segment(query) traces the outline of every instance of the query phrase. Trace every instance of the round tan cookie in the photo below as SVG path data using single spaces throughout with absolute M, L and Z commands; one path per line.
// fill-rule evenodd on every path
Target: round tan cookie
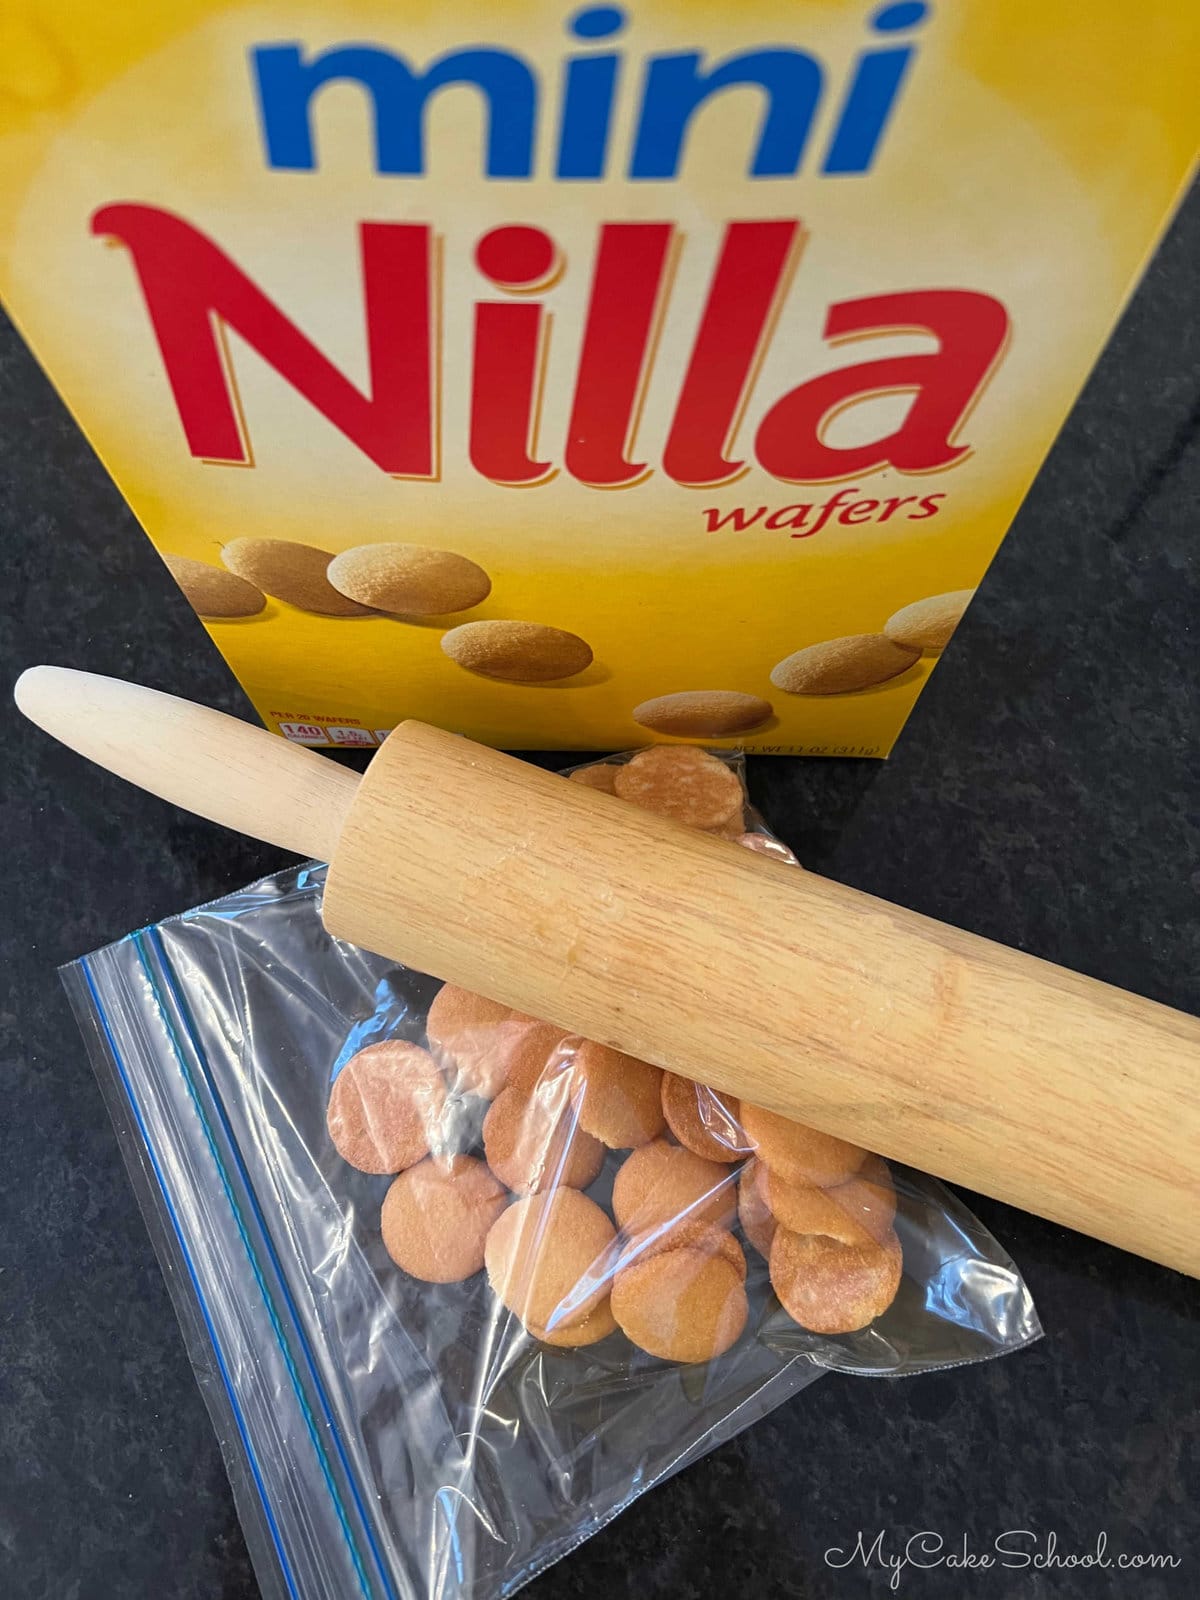
M 964 589 L 932 596 L 904 607 L 892 615 L 884 625 L 885 635 L 898 644 L 924 652 L 938 653 L 945 648 L 975 594 L 975 589 Z
M 542 624 L 523 621 L 471 621 L 449 630 L 440 641 L 445 654 L 466 670 L 491 678 L 516 683 L 537 683 L 554 681 L 577 675 L 591 663 L 594 654 L 586 642 L 574 634 Z
M 666 1231 L 652 1230 L 629 1239 L 622 1251 L 617 1271 L 672 1250 L 686 1247 L 704 1254 L 717 1255 L 729 1262 L 744 1283 L 747 1273 L 745 1255 L 733 1234 L 727 1230 L 705 1223 L 679 1225 Z
M 866 1327 L 891 1306 L 899 1287 L 903 1267 L 901 1247 L 895 1233 L 889 1230 L 880 1244 L 873 1241 L 857 1246 L 844 1244 L 820 1234 L 798 1235 L 780 1226 L 776 1231 L 770 1254 L 771 1285 L 787 1313 L 803 1328 L 822 1334 L 850 1333 Z
M 869 1154 L 857 1173 L 845 1183 L 829 1190 L 829 1197 L 844 1209 L 847 1215 L 861 1223 L 871 1237 L 880 1241 L 893 1224 L 897 1209 L 897 1198 L 894 1184 L 887 1162 L 877 1155 Z
M 610 1299 L 607 1294 L 599 1305 L 587 1315 L 582 1322 L 568 1327 L 559 1324 L 552 1330 L 530 1325 L 527 1331 L 539 1341 L 558 1348 L 579 1348 L 592 1345 L 618 1331 L 618 1326 L 612 1313 Z
M 455 1075 L 456 1087 L 492 1100 L 509 1083 L 532 1090 L 554 1049 L 565 1036 L 565 1031 L 448 983 L 439 990 L 429 1008 L 426 1027 L 431 1046 L 443 1065 Z
M 613 1184 L 612 1205 L 618 1223 L 628 1231 L 639 1233 L 662 1227 L 672 1229 L 701 1222 L 727 1228 L 735 1215 L 736 1198 L 730 1167 L 706 1160 L 687 1149 L 658 1140 L 634 1150 L 618 1170 Z
M 737 841 L 742 846 L 758 853 L 794 866 L 800 866 L 800 862 L 793 852 L 781 841 L 767 834 L 747 832 L 739 835 Z
M 441 615 L 466 610 L 484 600 L 491 591 L 491 580 L 486 571 L 468 558 L 453 552 L 402 543 L 383 543 L 358 546 L 339 554 L 330 562 L 326 576 L 339 593 L 372 609 L 402 616 L 422 616 Z
M 664 1122 L 661 1094 L 662 1070 L 609 1046 L 580 1038 L 559 1052 L 569 1059 L 572 1095 L 577 1098 L 579 1126 L 613 1150 L 642 1147 L 663 1132 Z
M 685 746 L 657 746 L 642 751 L 618 769 L 615 781 L 615 794 L 646 809 L 700 829 L 718 829 L 740 817 L 745 799 L 738 775 L 729 766 L 704 750 Z
M 611 794 L 615 793 L 615 779 L 618 767 L 611 763 L 602 763 L 590 766 L 578 768 L 568 774 L 570 781 L 592 789 Z
M 632 713 L 633 721 L 656 732 L 683 737 L 726 737 L 757 728 L 774 713 L 771 703 L 757 696 L 734 691 L 711 690 L 707 691 L 686 691 L 663 695 L 641 702 Z
M 731 842 L 738 842 L 742 838 L 744 827 L 744 818 L 740 811 L 736 815 L 716 828 L 704 830 L 714 837 L 718 837 Z
M 492 1099 L 506 1082 L 506 1062 L 516 1028 L 511 1024 L 512 1012 L 510 1008 L 448 982 L 435 995 L 427 1013 L 426 1032 L 431 1048 L 445 1067 L 456 1075 L 459 1087 Z
M 569 1053 L 559 1049 L 569 1037 L 562 1028 L 514 1012 L 513 1021 L 520 1030 L 514 1034 L 505 1061 L 506 1085 L 530 1094 L 538 1084 L 561 1072 L 570 1072 Z
M 678 1142 L 692 1152 L 708 1160 L 721 1163 L 733 1163 L 748 1155 L 750 1147 L 739 1122 L 739 1105 L 737 1100 L 687 1078 L 668 1072 L 663 1075 L 661 1090 L 662 1111 L 667 1125 Z
M 640 1348 L 661 1359 L 691 1364 L 705 1362 L 727 1351 L 736 1341 L 745 1327 L 749 1308 L 744 1288 L 735 1268 L 720 1255 L 682 1246 L 636 1264 L 616 1274 L 611 1297 L 613 1316 L 628 1338 Z
M 752 1158 L 741 1170 L 738 1188 L 738 1219 L 747 1240 L 764 1259 L 768 1259 L 777 1224 L 768 1204 L 766 1194 L 767 1169 L 758 1159 Z
M 508 1195 L 483 1162 L 464 1155 L 455 1155 L 447 1164 L 428 1158 L 401 1173 L 391 1185 L 383 1203 L 381 1221 L 383 1243 L 393 1261 L 411 1276 L 430 1283 L 450 1283 L 467 1279 L 483 1268 L 485 1238 L 507 1203 Z
M 856 1173 L 867 1154 L 862 1148 L 744 1101 L 741 1106 L 741 1120 L 751 1145 L 765 1164 L 786 1182 L 801 1186 L 830 1187 L 846 1181 Z
M 604 1160 L 604 1147 L 593 1137 L 576 1126 L 567 1096 L 555 1091 L 557 1086 L 544 1084 L 530 1094 L 513 1085 L 503 1090 L 492 1103 L 482 1125 L 485 1156 L 494 1174 L 511 1190 L 527 1196 L 562 1186 L 580 1190 L 596 1180 Z
M 366 608 L 338 592 L 328 580 L 327 569 L 332 557 L 331 553 L 303 543 L 273 539 L 243 537 L 232 540 L 222 548 L 221 559 L 227 569 L 277 599 L 304 611 L 331 616 L 352 616 L 366 614 Z
M 173 578 L 196 613 L 206 621 L 251 617 L 262 612 L 266 604 L 265 594 L 253 584 L 227 570 L 185 556 L 167 555 L 163 558 Z
M 920 658 L 920 651 L 895 642 L 883 634 L 864 634 L 829 640 L 799 650 L 780 661 L 770 672 L 770 681 L 777 688 L 796 695 L 832 695 L 860 691 L 884 682 L 904 672 Z
M 775 1172 L 767 1172 L 765 1191 L 768 1205 L 777 1222 L 789 1231 L 801 1234 L 820 1234 L 849 1245 L 862 1245 L 872 1240 L 878 1241 L 889 1231 L 895 1212 L 894 1194 L 854 1178 L 843 1184 L 829 1189 L 789 1184 Z
M 552 1336 L 583 1323 L 607 1300 L 616 1234 L 610 1218 L 595 1203 L 574 1189 L 560 1188 L 516 1202 L 500 1215 L 486 1239 L 485 1259 L 489 1280 L 496 1295 L 528 1328 L 540 1330 L 539 1337 Z
M 412 1166 L 428 1154 L 436 1137 L 445 1102 L 445 1084 L 433 1058 L 425 1049 L 404 1041 L 384 1041 L 364 1047 L 347 1061 L 332 1084 L 326 1122 L 332 1142 L 344 1160 L 357 1169 L 372 1174 L 394 1174 Z

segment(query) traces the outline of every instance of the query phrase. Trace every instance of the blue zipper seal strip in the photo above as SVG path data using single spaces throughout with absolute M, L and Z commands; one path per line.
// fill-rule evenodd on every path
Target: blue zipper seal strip
M 178 1065 L 256 1283 L 306 1427 L 363 1599 L 375 1600 L 372 1586 L 278 1311 L 178 1035 L 144 944 L 148 936 L 220 1121 L 299 1343 L 324 1421 L 350 1489 L 384 1594 L 391 1600 L 396 1599 L 337 1426 L 255 1192 L 220 1099 L 198 1032 L 157 928 L 129 936 Z M 201 1313 L 289 1595 L 295 1600 L 302 1599 L 265 1486 L 261 1468 L 221 1347 L 196 1267 L 129 1075 L 92 974 L 89 957 L 79 963 L 110 1052 L 135 1119 Z
M 242 1410 L 232 1383 L 198 1278 L 192 1257 L 171 1200 L 169 1190 L 146 1126 L 123 1059 L 114 1037 L 87 959 L 79 963 L 111 1055 L 120 1077 L 169 1218 L 202 1316 L 275 1550 L 283 1578 L 293 1600 L 301 1600 L 264 1484 L 258 1460 L 247 1430 Z
M 216 1086 L 199 1033 L 157 926 L 145 930 L 161 965 L 172 998 L 201 1071 L 266 1248 L 276 1280 L 290 1316 L 319 1405 L 322 1417 L 332 1440 L 363 1527 L 379 1578 L 389 1600 L 397 1600 L 372 1530 L 329 1400 L 303 1332 L 299 1315 L 248 1172 Z M 355 1546 L 346 1514 L 278 1316 L 199 1098 L 141 945 L 143 933 L 133 935 L 140 960 L 169 1034 L 230 1206 L 284 1359 L 360 1582 L 365 1600 L 371 1600 L 371 1592 L 360 1554 Z

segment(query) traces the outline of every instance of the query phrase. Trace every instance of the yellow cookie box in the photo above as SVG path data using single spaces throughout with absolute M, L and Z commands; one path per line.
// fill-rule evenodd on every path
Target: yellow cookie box
M 371 744 L 409 715 L 506 747 L 626 747 L 656 733 L 734 739 L 757 751 L 886 756 L 1086 376 L 1187 180 L 1197 146 L 1200 12 L 1192 0 L 626 0 L 621 5 L 413 0 L 144 0 L 120 7 L 22 0 L 0 7 L 0 293 L 269 727 L 307 743 Z

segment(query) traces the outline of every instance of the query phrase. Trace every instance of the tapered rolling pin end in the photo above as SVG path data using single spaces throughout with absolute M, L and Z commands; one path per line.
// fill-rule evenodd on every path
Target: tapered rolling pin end
M 46 665 L 39 665 L 24 670 L 17 679 L 13 692 L 15 704 L 25 717 L 45 731 L 54 733 L 54 707 L 70 694 L 72 683 L 88 675 L 70 669 Z
M 356 775 L 302 747 L 292 745 L 243 721 L 175 697 L 123 681 L 68 668 L 40 664 L 21 673 L 13 697 L 20 711 L 33 723 L 82 756 L 158 796 L 210 820 L 297 853 L 326 859 L 332 855 L 358 782 Z

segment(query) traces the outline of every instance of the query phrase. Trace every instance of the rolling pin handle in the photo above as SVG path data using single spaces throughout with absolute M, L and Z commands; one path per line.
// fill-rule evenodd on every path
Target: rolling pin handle
M 43 664 L 24 671 L 15 686 L 14 698 L 23 715 L 79 754 L 166 800 L 217 823 L 301 855 L 327 860 L 333 855 L 359 781 L 356 774 L 308 750 L 233 717 L 151 689 L 91 673 Z

